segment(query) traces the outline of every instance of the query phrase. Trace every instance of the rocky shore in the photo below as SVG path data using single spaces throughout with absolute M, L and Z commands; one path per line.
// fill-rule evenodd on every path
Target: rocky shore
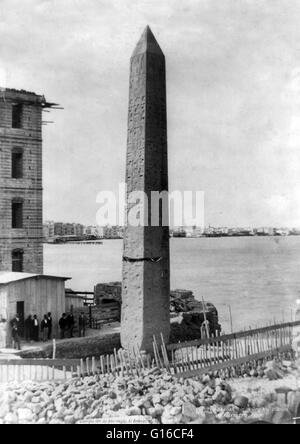
M 268 364 L 263 377 L 249 375 L 245 373 L 244 377 L 226 381 L 209 374 L 197 379 L 179 379 L 165 372 L 155 369 L 146 371 L 142 376 L 131 376 L 115 377 L 111 375 L 102 377 L 92 376 L 81 379 L 75 378 L 67 382 L 35 382 L 11 383 L 0 386 L 0 424 L 34 423 L 41 424 L 75 424 L 80 422 L 97 420 L 122 422 L 130 417 L 135 417 L 136 421 L 158 424 L 209 424 L 214 423 L 227 424 L 252 423 L 258 421 L 266 421 L 276 423 L 291 423 L 300 400 L 300 370 L 291 362 L 286 362 L 285 365 Z M 274 372 L 271 377 L 270 368 Z M 280 368 L 280 373 L 275 374 Z

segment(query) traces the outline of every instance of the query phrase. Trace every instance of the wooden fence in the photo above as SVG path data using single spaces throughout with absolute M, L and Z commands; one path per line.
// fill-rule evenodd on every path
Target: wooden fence
M 282 353 L 287 353 L 291 351 L 292 337 L 293 327 L 300 326 L 300 321 L 264 327 L 221 336 L 218 337 L 167 345 L 165 352 L 161 351 L 162 361 L 167 365 L 171 373 L 180 377 L 188 377 L 196 375 L 200 375 L 209 371 L 215 371 L 233 368 L 246 363 L 269 359 Z
M 112 354 L 83 359 L 28 359 L 0 360 L 0 382 L 31 380 L 62 380 L 77 377 L 112 374 L 116 376 L 133 375 L 139 376 L 144 371 L 156 368 L 165 369 L 177 377 L 188 377 L 197 376 L 209 372 L 221 371 L 234 368 L 244 364 L 270 359 L 279 355 L 291 352 L 292 336 L 293 327 L 300 326 L 300 321 L 286 323 L 205 339 L 166 345 L 162 336 L 153 338 L 153 355 L 141 353 L 136 346 L 129 352 L 122 349 L 116 350 Z
M 146 369 L 150 370 L 156 367 L 155 360 L 148 355 L 144 355 L 136 349 L 132 350 L 130 353 L 123 350 L 115 350 L 113 354 L 103 355 L 96 357 L 80 359 L 0 359 L 0 383 L 16 381 L 26 381 L 31 380 L 35 381 L 58 380 L 65 380 L 77 377 L 81 377 L 112 374 L 116 376 L 122 376 L 127 375 L 138 376 Z
M 3 383 L 15 381 L 27 381 L 31 380 L 35 381 L 56 380 L 64 380 L 69 379 L 77 375 L 80 375 L 80 359 L 69 359 L 65 360 L 61 359 L 0 359 L 0 382 Z

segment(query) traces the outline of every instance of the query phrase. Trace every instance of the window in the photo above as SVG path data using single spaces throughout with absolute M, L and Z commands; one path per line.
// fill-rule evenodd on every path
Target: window
M 23 105 L 21 104 L 14 104 L 12 107 L 12 127 L 15 128 L 22 128 L 22 123 Z
M 12 251 L 12 271 L 15 272 L 23 272 L 23 258 L 24 254 L 23 250 L 18 249 Z
M 12 228 L 14 229 L 18 229 L 23 228 L 23 202 L 24 201 L 15 199 L 15 200 L 12 201 Z
M 15 148 L 12 152 L 12 163 L 11 161 L 12 167 L 12 178 L 17 179 L 23 178 L 23 153 L 22 149 Z

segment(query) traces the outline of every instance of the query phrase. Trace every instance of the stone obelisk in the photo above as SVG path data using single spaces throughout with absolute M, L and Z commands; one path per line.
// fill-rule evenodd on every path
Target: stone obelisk
M 132 226 L 129 222 L 125 228 L 123 260 L 121 340 L 122 345 L 126 350 L 135 347 L 150 353 L 153 349 L 153 334 L 159 343 L 161 332 L 167 343 L 170 332 L 170 281 L 169 222 L 162 218 L 163 211 L 168 214 L 168 203 L 162 200 L 159 216 L 159 224 L 151 227 L 151 212 L 156 210 L 151 205 L 151 192 L 168 191 L 167 123 L 165 57 L 148 25 L 140 38 L 131 58 L 127 149 L 126 179 L 127 187 L 127 203 L 130 192 L 142 191 L 147 195 L 149 203 L 145 226 Z M 126 207 L 127 220 L 132 207 L 132 203 Z

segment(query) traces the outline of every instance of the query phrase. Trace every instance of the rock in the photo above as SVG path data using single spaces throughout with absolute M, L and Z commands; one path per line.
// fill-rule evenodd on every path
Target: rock
M 196 407 L 190 402 L 185 402 L 182 407 L 182 414 L 185 422 L 187 422 L 195 420 L 198 416 Z
M 113 406 L 112 410 L 115 412 L 119 411 L 120 410 L 122 406 L 121 407 L 121 403 L 117 403 Z
M 128 416 L 140 416 L 141 414 L 141 409 L 137 407 L 133 407 L 131 408 L 126 410 L 125 413 Z
M 213 396 L 215 392 L 215 390 L 213 388 L 209 387 L 208 388 L 207 393 L 209 396 Z
M 35 415 L 39 415 L 41 413 L 42 409 L 42 408 L 41 404 L 34 404 L 32 407 L 32 411 Z
M 188 423 L 189 424 L 205 424 L 206 422 L 206 416 L 204 415 L 205 416 L 200 416 L 198 417 L 194 420 Z
M 18 414 L 19 421 L 20 423 L 24 422 L 28 422 L 32 421 L 33 417 L 33 414 L 31 410 L 27 408 L 19 408 L 17 412 Z
M 24 398 L 24 402 L 29 403 L 31 403 L 33 396 L 34 396 L 32 392 L 27 392 Z
M 259 396 L 254 399 L 251 400 L 251 404 L 250 402 L 252 408 L 256 409 L 265 407 L 267 404 L 267 403 L 266 399 L 262 396 Z
M 152 401 L 154 405 L 159 404 L 160 404 L 161 399 L 160 394 L 154 394 L 152 398 Z
M 183 419 L 181 414 L 174 416 L 170 415 L 170 413 L 167 409 L 167 411 L 164 410 L 163 415 L 162 413 L 161 420 L 162 424 L 179 424 L 182 422 L 182 418 Z
M 60 420 L 56 419 L 53 419 L 48 423 L 52 425 L 64 424 L 64 422 Z
M 151 418 L 156 418 L 157 416 L 156 411 L 154 407 L 150 407 L 152 408 L 148 408 L 146 411 L 147 415 L 153 417 Z
M 9 413 L 5 416 L 4 421 L 7 424 L 17 424 L 18 422 L 18 418 L 16 414 L 12 413 Z
M 0 418 L 3 419 L 4 419 L 4 418 L 9 412 L 9 406 L 6 404 L 4 404 L 0 406 Z
M 273 380 L 280 379 L 284 377 L 285 373 L 282 366 L 280 366 L 280 364 L 275 361 L 271 361 L 266 363 L 265 368 L 264 374 L 269 380 Z
M 60 398 L 59 398 L 55 400 L 54 403 L 55 409 L 58 411 L 60 411 L 64 405 L 64 403 L 62 399 Z
M 162 416 L 164 409 L 162 405 L 158 404 L 157 404 L 154 406 L 155 412 L 156 417 L 158 417 Z
M 182 413 L 182 408 L 180 407 L 172 407 L 170 411 L 170 415 L 174 416 L 178 415 Z
M 282 364 L 283 366 L 287 368 L 289 368 L 293 367 L 293 363 L 292 361 L 284 360 L 283 359 Z
M 161 402 L 164 406 L 165 405 L 171 402 L 173 398 L 173 394 L 171 390 L 166 390 L 168 391 L 163 391 L 160 395 L 160 404 Z
M 279 379 L 279 377 L 277 373 L 277 372 L 272 369 L 266 369 L 264 372 L 265 376 L 270 380 L 275 380 Z
M 76 422 L 76 421 L 73 415 L 68 415 L 70 416 L 66 416 L 64 419 L 64 423 L 67 424 L 75 424 Z
M 210 382 L 211 379 L 209 375 L 207 374 L 205 375 L 203 375 L 202 379 L 202 383 L 204 384 L 208 384 L 206 383 Z
M 117 398 L 117 394 L 113 391 L 111 391 L 108 396 L 112 399 L 116 399 Z
M 249 399 L 245 396 L 236 396 L 234 400 L 234 405 L 240 408 L 241 409 L 246 409 L 248 407 Z
M 275 424 L 286 424 L 291 423 L 292 417 L 291 413 L 286 409 L 281 409 L 283 410 L 279 410 L 275 411 L 273 416 L 272 417 L 272 423 Z

